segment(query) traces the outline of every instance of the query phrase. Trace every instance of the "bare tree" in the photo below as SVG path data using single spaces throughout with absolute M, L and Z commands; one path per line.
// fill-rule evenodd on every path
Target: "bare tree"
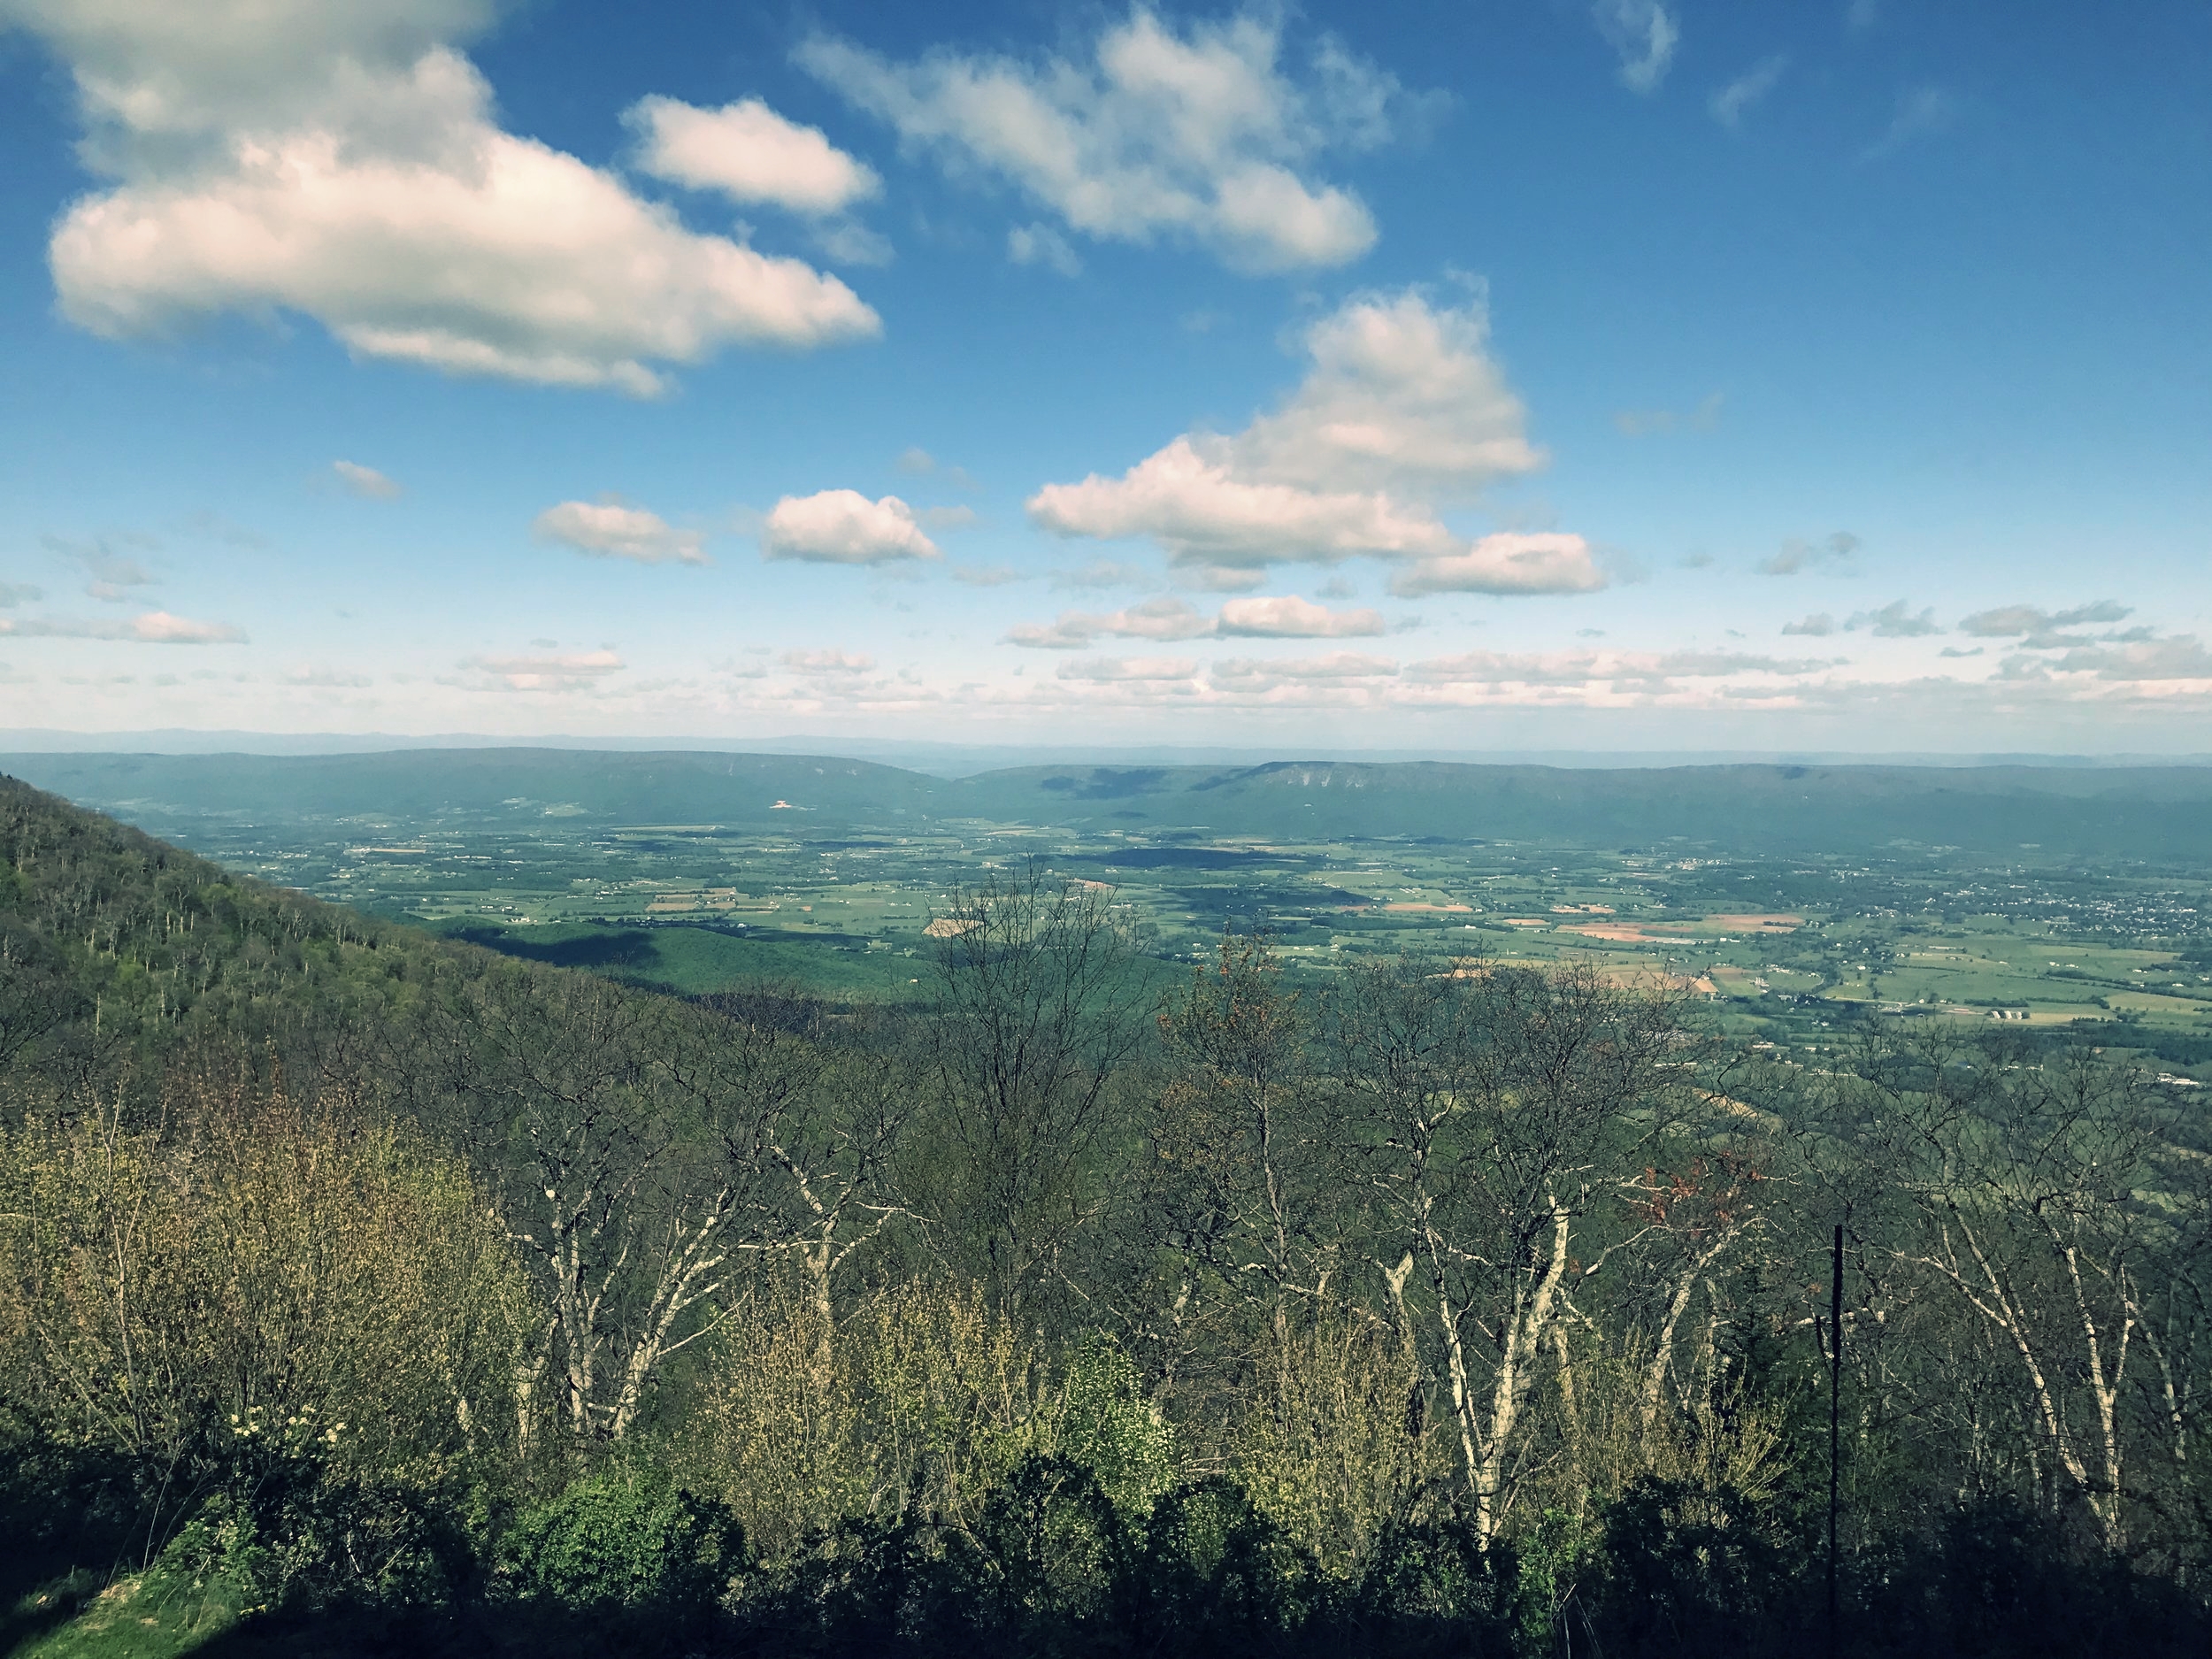
M 1159 1012 L 1164 1074 L 1153 1102 L 1132 1216 L 1146 1248 L 1163 1256 L 1174 1284 L 1148 1286 L 1167 1293 L 1166 1320 L 1184 1339 L 1168 1341 L 1171 1371 L 1192 1340 L 1208 1334 L 1208 1313 L 1221 1303 L 1264 1326 L 1279 1389 L 1290 1363 L 1294 1333 L 1343 1296 L 1342 1273 L 1351 1210 L 1344 1196 L 1352 1165 L 1331 1110 L 1333 1096 L 1314 1066 L 1311 1018 L 1302 995 L 1283 986 L 1280 967 L 1263 939 L 1224 937 L 1214 965 L 1194 970 L 1186 988 Z M 1243 1333 L 1226 1333 L 1233 1349 Z
M 1331 1035 L 1340 1079 L 1363 1126 L 1371 1190 L 1394 1245 L 1376 1263 L 1409 1322 L 1408 1283 L 1417 1271 L 1479 1535 L 1493 1538 L 1511 1504 L 1526 1443 L 1530 1400 L 1573 1288 L 1601 1271 L 1624 1240 L 1592 1248 L 1577 1227 L 1636 1181 L 1640 1148 L 1686 1110 L 1694 1097 L 1684 1066 L 1680 994 L 1663 987 L 1623 990 L 1595 965 L 1574 962 L 1540 970 L 1405 958 L 1355 972 L 1338 1005 Z
M 733 1247 L 750 1255 L 787 1259 L 795 1266 L 825 1331 L 833 1315 L 833 1289 L 842 1269 L 895 1222 L 912 1215 L 896 1184 L 897 1163 L 916 1102 L 910 1046 L 896 1030 L 853 1028 L 893 1024 L 865 1010 L 847 1014 L 839 1041 L 830 1041 L 822 1003 L 788 987 L 764 986 L 706 999 L 710 1018 L 686 1022 L 663 1064 L 691 1104 L 703 1137 L 699 1156 L 718 1163 L 737 1197 L 726 1233 Z
M 2171 1185 L 2159 1175 L 2166 1115 L 2142 1073 L 2077 1049 L 2039 1062 L 1938 1036 L 1889 1054 L 1862 1068 L 1861 1086 L 1876 1091 L 1880 1154 L 1911 1207 L 1888 1253 L 1986 1326 L 2027 1406 L 2029 1460 L 2053 1466 L 2091 1513 L 2108 1548 L 2124 1548 L 2131 1428 L 2124 1412 L 2129 1370 L 2145 1327 L 2146 1283 L 2166 1277 L 2160 1259 L 2172 1224 L 2155 1219 L 2140 1195 Z
M 551 1408 L 578 1440 L 622 1439 L 637 1417 L 659 1365 L 698 1334 L 686 1318 L 723 1289 L 732 1266 L 725 1230 L 739 1201 L 738 1183 L 685 1139 L 682 1092 L 670 1087 L 659 1064 L 672 1038 L 668 1011 L 601 980 L 500 969 L 460 987 L 430 1017 L 399 1075 L 425 1119 L 449 1121 L 503 1197 L 511 1238 L 534 1265 L 547 1310 L 541 1338 L 518 1381 L 518 1408 L 526 1448 L 538 1385 L 551 1368 L 557 1396 Z
M 961 1269 L 986 1283 L 1001 1313 L 1018 1319 L 1048 1281 L 1066 1279 L 1064 1252 L 1100 1209 L 1094 1153 L 1108 1126 L 1117 1073 L 1141 1041 L 1147 979 L 1109 891 L 1094 883 L 1063 881 L 1034 860 L 1019 872 L 995 873 L 983 885 L 960 894 L 930 928 L 939 941 L 922 1068 L 931 1098 L 926 1142 L 908 1165 L 908 1181 L 942 1251 Z

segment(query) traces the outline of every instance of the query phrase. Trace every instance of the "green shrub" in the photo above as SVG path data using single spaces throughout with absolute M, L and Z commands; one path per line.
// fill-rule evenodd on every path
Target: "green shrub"
M 498 1581 L 508 1594 L 521 1601 L 580 1610 L 649 1608 L 679 1616 L 703 1611 L 719 1600 L 743 1563 L 743 1530 L 724 1505 L 677 1488 L 664 1477 L 647 1471 L 624 1471 L 589 1477 L 518 1516 L 503 1541 Z
M 1141 1519 L 1175 1481 L 1175 1435 L 1145 1394 L 1133 1363 L 1112 1338 L 1098 1333 L 1079 1347 L 1069 1365 L 1059 1439 L 1062 1455 L 1089 1470 L 1118 1512 Z

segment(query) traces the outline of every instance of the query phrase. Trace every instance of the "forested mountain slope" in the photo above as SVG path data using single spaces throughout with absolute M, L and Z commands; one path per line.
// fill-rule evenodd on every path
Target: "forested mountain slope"
M 161 1056 L 210 1035 L 233 1045 L 377 1016 L 406 999 L 405 986 L 466 953 L 420 932 L 390 926 L 223 870 L 111 819 L 77 809 L 11 779 L 0 778 L 0 1060 L 77 1079 L 158 1065 Z

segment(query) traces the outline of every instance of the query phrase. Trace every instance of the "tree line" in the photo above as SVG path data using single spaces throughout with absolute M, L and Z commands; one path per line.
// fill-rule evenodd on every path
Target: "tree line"
M 2200 1652 L 2206 1626 L 2207 1226 L 2212 1210 L 2202 1117 L 2147 1073 L 2084 1045 L 1870 1026 L 1817 1070 L 1723 1040 L 1678 986 L 1575 961 L 1545 967 L 1404 954 L 1298 978 L 1250 935 L 1187 972 L 1148 959 L 1109 892 L 1030 866 L 958 895 L 922 996 L 902 1007 L 833 1004 L 773 985 L 686 1002 L 503 959 L 262 887 L 12 784 L 0 798 L 0 1426 L 11 1448 L 10 1529 L 60 1612 L 119 1576 L 234 1634 L 303 1619 L 549 1652 L 661 1634 L 694 1650 L 1236 1651 L 1763 1652 L 1830 1636 L 1848 1652 L 2036 1651 L 2098 1640 Z M 1838 1610 L 1826 1610 L 1832 1386 L 1837 1414 Z

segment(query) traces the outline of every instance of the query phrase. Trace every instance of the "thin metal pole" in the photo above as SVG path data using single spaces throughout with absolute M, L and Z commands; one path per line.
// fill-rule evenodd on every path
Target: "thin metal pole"
M 1831 1375 L 1830 1469 L 1827 1527 L 1827 1604 L 1829 1655 L 1834 1659 L 1839 1651 L 1838 1524 L 1839 1506 L 1839 1435 L 1843 1330 L 1843 1227 L 1839 1223 L 1833 1230 L 1829 1355 Z

